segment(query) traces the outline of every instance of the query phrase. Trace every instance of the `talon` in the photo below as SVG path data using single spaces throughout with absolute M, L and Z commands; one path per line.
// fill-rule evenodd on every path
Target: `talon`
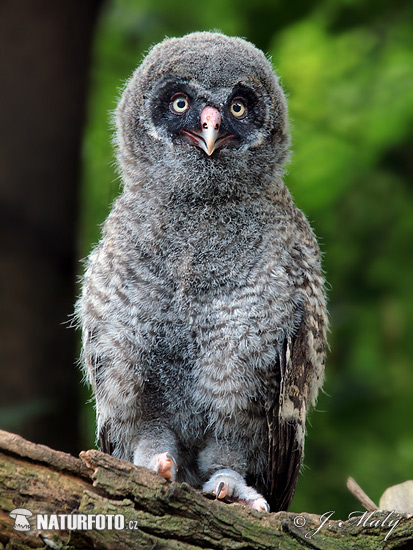
M 175 465 L 177 471 L 178 469 L 177 463 L 175 459 L 170 453 L 166 453 L 166 457 L 171 460 L 172 460 L 174 465 Z
M 222 480 L 218 485 L 216 489 L 216 499 L 219 499 L 220 497 L 221 492 L 223 489 L 225 484 Z M 223 496 L 225 496 L 224 494 Z

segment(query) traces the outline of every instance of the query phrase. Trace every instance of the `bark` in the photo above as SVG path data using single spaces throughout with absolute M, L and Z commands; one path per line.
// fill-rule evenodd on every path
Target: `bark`
M 29 442 L 16 435 L 0 431 L 0 542 L 6 549 L 25 550 L 33 548 L 125 550 L 130 548 L 177 550 L 216 549 L 271 550 L 278 548 L 291 550 L 300 549 L 346 550 L 355 548 L 368 550 L 387 549 L 409 550 L 413 542 L 413 520 L 403 516 L 386 540 L 390 529 L 385 522 L 389 512 L 374 512 L 375 523 L 362 526 L 353 521 L 330 521 L 310 538 L 305 535 L 321 526 L 319 516 L 305 513 L 301 514 L 282 512 L 271 514 L 258 513 L 239 504 L 228 504 L 212 500 L 185 484 L 171 483 L 152 472 L 94 450 L 82 451 L 79 458 Z M 36 530 L 36 514 L 122 514 L 129 528 L 121 530 L 89 530 L 57 531 Z M 14 508 L 25 508 L 33 512 L 31 532 L 20 532 L 13 530 L 14 520 L 8 516 Z
M 96 18 L 101 0 L 75 0 L 67 1 L 45 0 L 1 0 L 0 5 L 0 189 L 0 337 L 1 341 L 0 426 L 71 453 L 79 450 L 78 394 L 79 386 L 75 358 L 77 354 L 76 334 L 66 326 L 73 311 L 75 274 L 78 268 L 76 249 L 76 227 L 81 137 L 84 123 L 90 47 Z

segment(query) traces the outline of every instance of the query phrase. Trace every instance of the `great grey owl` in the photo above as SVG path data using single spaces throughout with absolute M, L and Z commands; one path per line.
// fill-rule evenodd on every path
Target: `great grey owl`
M 315 237 L 303 213 L 296 208 L 282 180 L 283 166 L 288 153 L 289 137 L 285 97 L 267 58 L 249 42 L 217 33 L 200 33 L 165 40 L 152 48 L 127 84 L 116 111 L 116 144 L 123 189 L 104 225 L 102 238 L 89 257 L 77 310 L 83 337 L 83 362 L 96 399 L 98 432 L 102 450 L 154 470 L 167 479 L 185 481 L 220 498 L 228 497 L 260 510 L 287 510 L 294 493 L 302 459 L 306 415 L 323 381 L 327 319 L 319 250 Z

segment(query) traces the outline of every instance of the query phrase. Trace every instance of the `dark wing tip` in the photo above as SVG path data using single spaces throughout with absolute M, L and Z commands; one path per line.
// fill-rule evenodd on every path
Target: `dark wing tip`
M 108 454 L 112 455 L 114 450 L 114 445 L 111 443 L 110 438 L 110 426 L 108 422 L 106 422 L 102 427 L 99 432 L 99 436 L 101 451 Z

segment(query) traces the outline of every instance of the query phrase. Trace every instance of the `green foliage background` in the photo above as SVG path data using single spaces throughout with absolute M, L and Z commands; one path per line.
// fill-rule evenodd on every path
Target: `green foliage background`
M 299 207 L 306 213 L 319 238 L 324 255 L 324 268 L 329 285 L 330 343 L 325 390 L 310 418 L 304 469 L 291 510 L 321 513 L 335 509 L 337 519 L 360 507 L 345 488 L 346 476 L 353 475 L 376 503 L 386 487 L 412 477 L 413 445 L 412 421 L 413 355 L 413 218 L 411 169 L 413 98 L 411 3 L 400 0 L 325 0 L 301 2 L 226 0 L 179 4 L 168 0 L 113 0 L 105 5 L 95 40 L 87 127 L 84 142 L 84 164 L 79 255 L 84 257 L 99 237 L 100 227 L 119 188 L 113 162 L 110 118 L 123 84 L 150 46 L 167 36 L 181 35 L 191 31 L 217 29 L 226 33 L 246 37 L 270 55 L 288 96 L 293 140 L 293 156 L 285 179 Z M 94 415 L 91 405 L 84 412 L 85 444 L 93 445 Z

